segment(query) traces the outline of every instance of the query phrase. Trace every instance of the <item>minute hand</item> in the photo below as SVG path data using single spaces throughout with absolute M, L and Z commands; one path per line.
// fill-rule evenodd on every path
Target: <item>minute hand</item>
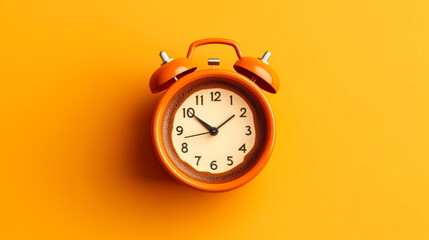
M 233 115 L 230 117 L 224 122 L 217 127 L 219 129 L 221 127 L 233 118 L 235 115 Z

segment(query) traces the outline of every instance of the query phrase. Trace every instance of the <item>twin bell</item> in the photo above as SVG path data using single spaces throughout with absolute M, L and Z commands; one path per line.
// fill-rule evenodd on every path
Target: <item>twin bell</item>
M 162 51 L 160 55 L 163 62 L 160 68 L 155 71 L 151 77 L 150 82 L 150 88 L 152 93 L 158 93 L 170 87 L 175 82 L 197 70 L 196 66 L 192 64 L 191 60 L 196 47 L 209 44 L 222 44 L 234 47 L 236 53 L 238 58 L 233 67 L 237 73 L 242 75 L 254 82 L 259 88 L 271 93 L 276 93 L 279 88 L 279 79 L 277 75 L 268 63 L 271 53 L 267 51 L 262 58 L 247 57 L 243 57 L 242 53 L 237 43 L 229 39 L 217 38 L 208 38 L 193 42 L 190 46 L 186 58 L 169 58 L 166 53 Z M 209 65 L 219 65 L 219 59 L 209 59 Z M 215 68 L 213 71 L 217 71 Z

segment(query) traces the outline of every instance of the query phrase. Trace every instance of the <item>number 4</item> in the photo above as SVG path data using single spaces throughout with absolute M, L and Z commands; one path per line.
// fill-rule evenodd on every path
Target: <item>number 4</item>
M 243 153 L 246 153 L 247 150 L 244 143 L 238 150 L 241 151 L 243 151 Z

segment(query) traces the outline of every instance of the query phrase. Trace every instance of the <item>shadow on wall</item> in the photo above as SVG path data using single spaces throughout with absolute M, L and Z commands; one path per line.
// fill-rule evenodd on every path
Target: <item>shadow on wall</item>
M 167 182 L 172 184 L 176 184 L 176 182 L 163 168 L 156 155 L 153 147 L 151 131 L 152 131 L 152 120 L 153 114 L 158 102 L 162 96 L 162 94 L 155 94 L 150 97 L 150 102 L 148 97 L 137 105 L 133 117 L 131 117 L 130 132 L 130 142 L 131 146 L 130 161 L 131 161 L 130 168 L 133 177 L 140 181 L 148 181 L 155 184 L 158 182 Z
M 105 82 L 114 84 L 119 81 L 131 83 L 125 87 L 114 90 L 114 99 L 109 99 L 109 103 L 104 105 L 107 116 L 113 118 L 108 125 L 101 124 L 103 134 L 102 138 L 109 138 L 104 146 L 100 146 L 106 155 L 96 161 L 95 170 L 101 172 L 101 176 L 95 176 L 94 182 L 88 182 L 88 186 L 93 186 L 91 192 L 97 200 L 96 206 L 90 205 L 96 209 L 109 209 L 102 217 L 113 220 L 134 217 L 139 218 L 155 218 L 170 219 L 175 215 L 183 216 L 185 215 L 197 218 L 199 213 L 203 211 L 209 216 L 214 216 L 222 213 L 219 202 L 227 202 L 234 206 L 248 195 L 245 187 L 233 191 L 218 193 L 210 193 L 197 190 L 177 181 L 166 172 L 157 158 L 153 147 L 151 134 L 153 113 L 164 92 L 153 95 L 148 88 L 143 86 L 149 82 L 147 71 L 144 76 L 128 75 L 144 70 L 126 69 L 114 74 L 114 80 Z M 194 218 L 190 218 L 186 221 L 190 221 Z
M 152 94 L 148 89 L 142 93 L 142 97 L 135 103 L 130 117 L 130 123 L 127 127 L 129 130 L 129 135 L 130 139 L 128 139 L 130 150 L 129 159 L 130 163 L 129 170 L 133 179 L 143 185 L 150 185 L 150 187 L 162 186 L 166 191 L 169 188 L 175 188 L 174 192 L 180 189 L 187 191 L 196 192 L 196 194 L 207 194 L 207 193 L 190 187 L 175 180 L 163 167 L 158 159 L 153 146 L 152 137 L 152 118 L 157 105 L 164 93 Z

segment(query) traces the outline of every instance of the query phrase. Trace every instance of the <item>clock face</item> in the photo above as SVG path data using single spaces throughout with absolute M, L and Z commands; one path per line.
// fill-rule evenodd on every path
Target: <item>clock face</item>
M 171 138 L 172 145 L 180 160 L 191 166 L 195 171 L 204 173 L 219 174 L 227 172 L 239 166 L 245 160 L 247 155 L 251 152 L 255 145 L 256 135 L 255 122 L 253 108 L 251 108 L 243 95 L 237 93 L 231 89 L 216 87 L 211 88 L 201 89 L 191 92 L 187 97 L 175 111 L 172 123 Z
M 273 120 L 268 103 L 261 92 L 251 83 L 237 75 L 226 73 L 214 77 L 207 75 L 201 70 L 202 76 L 195 75 L 193 79 L 180 79 L 163 97 L 158 107 L 154 119 L 154 142 L 164 166 L 172 172 L 175 177 L 206 184 L 228 183 L 250 175 L 261 170 L 267 159 L 267 152 L 271 151 L 271 147 L 273 143 Z

